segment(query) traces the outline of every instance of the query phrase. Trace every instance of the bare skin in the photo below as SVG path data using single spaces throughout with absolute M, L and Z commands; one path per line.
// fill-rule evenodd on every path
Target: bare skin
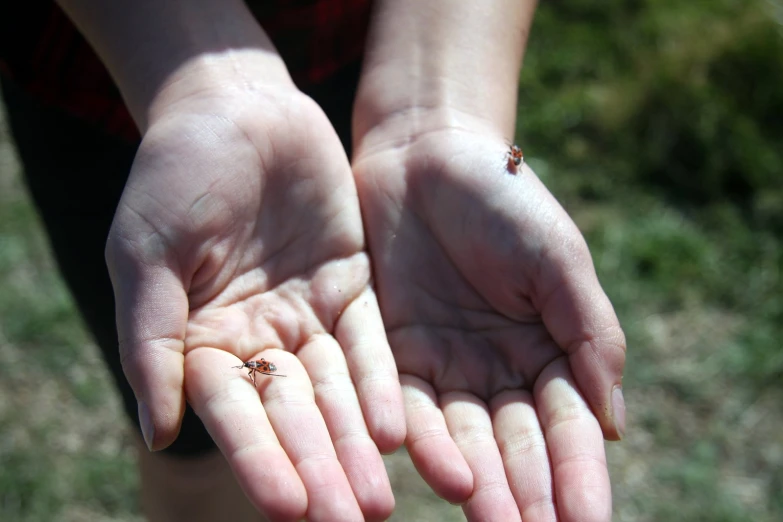
M 407 147 L 357 159 L 355 166 L 362 201 L 375 203 L 364 207 L 381 308 L 403 385 L 408 429 L 406 444 L 417 469 L 438 494 L 449 501 L 461 503 L 469 520 L 611 520 L 611 494 L 600 425 L 578 386 L 575 373 L 589 370 L 597 352 L 624 353 L 624 340 L 607 297 L 600 290 L 585 243 L 563 210 L 526 166 L 516 176 L 507 172 L 501 143 L 465 132 L 433 133 Z M 397 169 L 406 164 L 405 176 Z
M 616 316 L 597 279 L 587 246 L 573 222 L 525 163 L 513 175 L 508 170 L 508 152 L 515 125 L 518 79 L 523 51 L 535 4 L 531 1 L 499 0 L 489 3 L 432 1 L 424 8 L 414 0 L 378 0 L 354 115 L 355 154 L 353 162 L 383 317 L 403 385 L 407 425 L 406 444 L 419 472 L 438 494 L 452 502 L 462 503 L 468 520 L 611 521 L 611 491 L 602 440 L 622 437 L 625 413 L 620 389 L 626 341 Z
M 161 121 L 147 131 L 111 229 L 107 253 L 119 309 L 118 320 L 124 369 L 142 404 L 163 418 L 145 438 L 152 448 L 161 447 L 172 433 L 158 430 L 169 414 L 181 415 L 183 391 L 233 469 L 239 483 L 258 509 L 272 519 L 353 520 L 385 518 L 393 507 L 393 497 L 378 448 L 387 451 L 397 446 L 403 434 L 402 401 L 394 363 L 386 343 L 377 303 L 370 285 L 370 264 L 364 249 L 358 204 L 347 161 L 337 143 L 330 143 L 328 122 L 313 103 L 297 94 L 274 93 L 263 96 L 281 96 L 273 103 L 245 100 L 230 117 L 225 109 L 220 117 L 186 114 Z M 260 379 L 256 388 L 236 363 L 262 357 L 273 362 L 288 377 Z M 309 133 L 322 137 L 298 145 L 284 140 Z M 276 110 L 255 111 L 256 104 Z M 208 99 L 207 108 L 220 104 Z M 288 124 L 292 132 L 278 132 Z
M 123 369 L 137 397 L 145 442 L 152 451 L 164 448 L 177 436 L 186 398 L 208 429 L 252 505 L 271 520 L 349 521 L 387 519 L 395 504 L 380 452 L 392 451 L 402 443 L 405 432 L 400 385 L 373 289 L 358 200 L 349 163 L 337 136 L 319 107 L 294 87 L 281 60 L 241 2 L 84 2 L 61 2 L 109 65 L 144 136 L 117 211 L 107 243 L 106 257 L 115 292 Z M 192 478 L 172 472 L 161 496 L 147 496 L 149 513 L 171 512 Z M 263 357 L 272 362 L 288 377 L 259 379 L 257 387 L 234 365 Z M 192 513 L 211 513 L 216 496 L 191 497 Z M 166 468 L 166 456 L 144 460 Z M 191 470 L 209 476 L 209 464 Z M 215 481 L 214 490 L 234 496 Z
M 615 315 L 598 282 L 584 240 L 568 216 L 525 165 L 515 177 L 504 169 L 515 122 L 517 81 L 534 2 L 505 0 L 488 3 L 400 0 L 378 0 L 354 116 L 355 156 L 351 167 L 322 111 L 296 90 L 273 47 L 239 1 L 111 2 L 60 0 L 110 67 L 145 137 L 107 241 L 107 260 L 115 287 L 124 370 L 138 398 L 146 442 L 152 450 L 164 448 L 177 434 L 186 396 L 206 425 L 252 504 L 272 520 L 379 520 L 389 516 L 394 502 L 379 452 L 393 450 L 404 438 L 421 475 L 443 498 L 463 504 L 469 520 L 611 520 L 611 497 L 602 440 L 620 438 L 625 426 L 620 388 L 626 343 Z M 257 389 L 235 365 L 264 356 L 288 377 L 260 379 Z

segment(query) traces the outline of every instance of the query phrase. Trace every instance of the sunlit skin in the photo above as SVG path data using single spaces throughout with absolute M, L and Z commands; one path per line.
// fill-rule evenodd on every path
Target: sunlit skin
M 402 395 L 372 286 L 358 201 L 348 160 L 327 120 L 315 103 L 292 88 L 257 90 L 233 99 L 197 99 L 151 127 L 146 133 L 117 212 L 106 254 L 116 289 L 123 367 L 140 400 L 149 405 L 156 429 L 149 443 L 154 449 L 164 447 L 175 435 L 185 396 L 225 456 L 247 496 L 270 519 L 356 520 L 388 518 L 395 503 L 380 452 L 394 450 L 404 438 Z M 257 378 L 263 361 L 275 361 L 269 372 L 282 367 L 287 378 Z M 250 379 L 235 368 L 239 358 L 250 371 Z M 221 116 L 209 113 L 213 106 L 221 106 Z
M 601 437 L 619 438 L 623 414 L 613 414 L 613 399 L 621 381 L 625 343 L 618 321 L 596 278 L 586 244 L 570 219 L 521 159 L 517 176 L 500 175 L 498 161 L 515 126 L 520 63 L 535 5 L 534 0 L 482 2 L 376 0 L 354 112 L 354 158 L 351 164 L 320 108 L 298 92 L 271 42 L 240 1 L 159 2 L 148 0 L 107 2 L 60 0 L 110 69 L 144 138 L 107 240 L 107 261 L 114 285 L 123 369 L 137 397 L 147 446 L 159 451 L 176 438 L 186 398 L 204 423 L 253 505 L 272 520 L 384 520 L 395 506 L 380 452 L 394 450 L 404 438 L 419 472 L 440 496 L 462 505 L 470 520 L 516 520 L 609 521 L 612 501 Z M 265 358 L 285 369 L 286 379 L 250 379 L 231 365 Z
M 442 498 L 462 505 L 469 520 L 521 520 L 606 521 L 611 519 L 611 494 L 601 426 L 586 397 L 608 409 L 610 391 L 600 392 L 599 379 L 623 367 L 624 337 L 608 299 L 598 283 L 585 242 L 570 218 L 526 165 L 517 176 L 505 176 L 496 159 L 503 143 L 471 134 L 446 130 L 430 133 L 406 147 L 373 148 L 365 157 L 359 152 L 354 164 L 375 272 L 382 312 L 403 385 L 408 423 L 407 448 L 419 472 Z
M 491 2 L 427 1 L 425 10 L 418 0 L 377 0 L 354 111 L 354 170 L 381 309 L 403 386 L 407 425 L 406 446 L 420 474 L 439 495 L 462 506 L 468 520 L 610 522 L 612 513 L 611 491 L 602 440 L 620 438 L 624 429 L 624 408 L 620 388 L 625 357 L 625 338 L 613 309 L 598 281 L 586 243 L 574 223 L 510 143 L 515 131 L 525 124 L 525 106 L 518 106 L 522 60 L 536 4 L 534 0 L 499 0 Z

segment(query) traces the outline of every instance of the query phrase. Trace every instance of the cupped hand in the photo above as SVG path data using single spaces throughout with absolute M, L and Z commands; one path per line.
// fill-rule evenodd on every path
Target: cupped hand
M 610 303 L 599 285 L 587 246 L 570 218 L 526 164 L 514 170 L 502 140 L 455 129 L 422 134 L 415 139 L 359 148 L 353 165 L 367 232 L 383 319 L 403 385 L 407 422 L 406 445 L 419 472 L 441 497 L 463 505 L 468 520 L 522 520 L 605 521 L 611 520 L 611 494 L 602 438 L 620 438 L 625 423 L 620 383 L 625 355 L 625 338 Z
M 403 398 L 374 293 L 355 186 L 347 158 L 330 124 L 316 104 L 294 89 L 269 89 L 232 94 L 199 95 L 175 105 L 152 124 L 145 135 L 115 217 L 106 249 L 115 292 L 123 369 L 137 397 L 145 439 L 151 449 L 162 449 L 176 439 L 186 397 L 229 462 L 251 502 L 273 520 L 346 520 L 384 519 L 395 504 L 380 453 L 395 449 L 404 439 Z M 276 366 L 279 376 L 256 374 L 256 387 L 239 364 L 262 357 Z

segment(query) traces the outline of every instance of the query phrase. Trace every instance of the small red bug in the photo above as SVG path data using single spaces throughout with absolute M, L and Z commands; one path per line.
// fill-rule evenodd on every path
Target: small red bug
M 249 369 L 248 374 L 255 387 L 256 384 L 255 377 L 255 373 L 261 373 L 267 375 L 274 376 L 287 377 L 284 375 L 272 373 L 278 371 L 274 363 L 262 359 L 244 362 L 242 365 L 233 367 L 238 369 L 247 368 Z
M 510 164 L 513 163 L 514 169 L 518 167 L 524 162 L 523 153 L 522 149 L 516 144 L 511 144 L 508 152 L 507 153 L 507 157 Z

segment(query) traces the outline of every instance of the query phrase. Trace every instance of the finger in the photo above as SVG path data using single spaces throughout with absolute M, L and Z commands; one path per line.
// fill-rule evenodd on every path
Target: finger
M 283 448 L 259 399 L 258 393 L 249 381 L 246 372 L 232 367 L 237 365 L 237 359 L 225 351 L 206 348 L 199 348 L 188 353 L 185 364 L 188 400 L 229 463 L 242 489 L 257 509 L 273 520 L 299 520 L 305 516 L 308 506 L 308 496 L 299 474 Z M 270 380 L 258 386 L 279 386 L 283 383 Z
M 132 260 L 129 256 L 119 254 L 119 249 L 107 248 L 107 262 L 114 290 L 120 355 L 123 370 L 139 404 L 139 418 L 143 436 L 149 450 L 160 450 L 171 444 L 177 438 L 185 408 L 183 387 L 184 341 L 188 312 L 188 299 L 179 277 L 166 268 L 146 265 Z M 110 239 L 109 245 L 118 241 Z
M 367 429 L 354 385 L 349 374 L 343 350 L 333 337 L 325 335 L 315 337 L 296 354 L 307 370 L 313 384 L 316 402 L 325 420 L 339 460 L 347 476 L 352 489 L 366 520 L 387 520 L 394 508 L 394 498 L 382 458 Z
M 438 404 L 434 391 L 430 385 L 418 378 L 408 375 L 401 375 L 407 426 L 406 445 L 414 465 L 422 477 L 433 489 L 436 494 L 452 503 L 461 503 L 467 501 L 473 491 L 474 483 L 472 472 L 459 449 L 449 433 L 443 413 Z
M 545 324 L 556 342 L 569 354 L 570 362 L 576 381 L 600 423 L 605 437 L 609 440 L 620 440 L 625 433 L 625 408 L 621 387 L 626 348 L 625 337 L 611 303 L 599 284 L 587 246 L 575 226 L 570 241 L 565 242 L 562 251 L 553 255 L 560 258 L 558 262 L 548 262 L 545 269 L 558 272 L 549 274 L 549 278 L 558 280 L 558 285 L 543 305 L 542 316 Z
M 557 520 L 551 470 L 544 436 L 537 414 L 533 398 L 528 391 L 504 391 L 491 401 L 493 425 L 511 490 L 523 520 L 532 520 L 544 522 Z
M 603 522 L 611 521 L 611 491 L 602 435 L 599 424 L 578 390 L 566 358 L 562 357 L 554 361 L 543 370 L 534 387 L 534 394 L 545 436 L 552 466 L 558 513 L 562 521 Z
M 286 378 L 265 377 L 258 385 L 264 407 L 281 444 L 294 465 L 307 491 L 308 499 L 307 519 L 315 521 L 342 521 L 363 520 L 361 511 L 345 472 L 337 457 L 333 443 L 322 413 L 316 404 L 310 377 L 296 356 L 285 351 L 267 350 L 269 360 L 272 356 L 280 374 L 286 374 Z
M 473 494 L 463 508 L 468 520 L 501 520 L 510 522 L 522 520 L 509 486 L 500 452 L 496 441 L 490 416 L 484 403 L 470 394 L 462 392 L 454 392 L 441 396 L 443 411 L 450 433 L 469 466 L 474 478 Z
M 390 453 L 396 450 L 405 440 L 405 414 L 401 389 L 396 364 L 387 340 L 376 297 L 373 290 L 369 288 L 345 309 L 336 327 L 335 334 L 338 341 L 343 348 L 351 375 L 354 381 L 366 422 L 373 439 L 382 453 Z

